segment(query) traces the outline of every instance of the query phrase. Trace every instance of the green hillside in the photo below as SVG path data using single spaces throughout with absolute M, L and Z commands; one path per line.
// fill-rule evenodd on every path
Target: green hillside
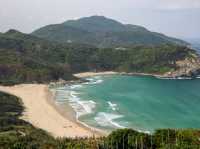
M 0 83 L 5 84 L 11 84 L 29 82 L 44 82 L 52 80 L 57 80 L 61 77 L 66 79 L 70 79 L 72 78 L 68 64 L 63 62 L 66 61 L 62 59 L 62 53 L 58 51 L 62 51 L 62 45 L 58 45 L 55 43 L 47 42 L 38 38 L 29 35 L 23 34 L 15 30 L 11 30 L 0 36 L 0 53 L 1 51 L 0 60 Z
M 0 84 L 14 84 L 28 82 L 36 82 L 43 83 L 60 79 L 69 80 L 73 78 L 72 73 L 88 71 L 107 71 L 109 70 L 123 72 L 135 72 L 148 73 L 163 74 L 170 71 L 174 71 L 180 67 L 176 65 L 176 61 L 184 60 L 188 58 L 192 60 L 192 64 L 187 64 L 190 66 L 194 66 L 186 73 L 199 70 L 198 56 L 193 50 L 183 46 L 168 44 L 157 46 L 133 46 L 125 49 L 121 48 L 96 48 L 96 47 L 84 44 L 75 44 L 73 43 L 63 44 L 55 42 L 51 42 L 31 35 L 21 33 L 15 30 L 12 30 L 0 35 Z
M 88 17 L 75 20 L 70 20 L 65 22 L 61 24 L 49 25 L 41 28 L 33 32 L 32 34 L 38 37 L 44 38 L 49 40 L 67 43 L 68 42 L 91 44 L 101 48 L 116 47 L 129 47 L 135 45 L 159 45 L 168 43 L 169 44 L 173 44 L 186 45 L 187 43 L 181 40 L 169 37 L 159 33 L 152 32 L 140 26 L 127 24 L 123 24 L 117 21 L 101 16 L 91 16 L 93 17 Z

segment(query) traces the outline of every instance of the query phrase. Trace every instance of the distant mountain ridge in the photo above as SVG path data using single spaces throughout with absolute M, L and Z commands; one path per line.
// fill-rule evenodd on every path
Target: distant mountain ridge
M 38 37 L 43 38 L 54 41 L 65 43 L 69 42 L 89 44 L 102 48 L 113 47 L 129 47 L 135 45 L 153 45 L 170 44 L 187 45 L 188 43 L 184 41 L 175 38 L 169 37 L 163 34 L 152 32 L 141 26 L 128 24 L 123 24 L 119 22 L 112 19 L 107 18 L 103 16 L 90 16 L 92 17 L 87 17 L 76 20 L 69 20 L 63 23 L 59 24 L 49 25 L 41 28 L 33 32 L 32 34 Z

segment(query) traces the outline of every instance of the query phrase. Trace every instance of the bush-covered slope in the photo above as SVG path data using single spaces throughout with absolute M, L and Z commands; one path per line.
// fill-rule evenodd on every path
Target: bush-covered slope
M 30 35 L 24 34 L 14 30 L 9 31 L 0 35 L 0 84 L 12 84 L 28 82 L 47 82 L 62 79 L 68 80 L 73 78 L 72 73 L 87 71 L 105 71 L 109 70 L 123 72 L 133 72 L 148 73 L 163 74 L 170 71 L 175 76 L 177 74 L 181 76 L 186 74 L 192 75 L 194 70 L 195 74 L 200 68 L 200 64 L 199 59 L 195 51 L 183 46 L 168 44 L 157 46 L 134 46 L 127 48 L 112 48 L 100 49 L 92 46 L 80 44 L 75 44 L 71 43 L 65 44 L 47 41 Z M 173 72 L 178 70 L 178 74 Z M 179 64 L 185 64 L 180 66 Z
M 118 49 L 120 50 L 112 49 L 99 49 L 91 58 L 92 64 L 95 64 L 95 68 L 98 70 L 113 70 L 121 72 L 125 72 L 134 73 L 134 72 L 141 73 L 145 73 L 158 74 L 163 75 L 167 77 L 184 76 L 190 76 L 194 73 L 200 71 L 200 65 L 199 58 L 196 52 L 186 47 L 179 46 L 173 45 L 161 45 L 163 46 L 152 47 L 142 46 L 138 46 L 127 49 Z M 183 62 L 183 65 L 180 67 L 178 62 Z
M 37 148 L 41 145 L 39 144 L 45 144 L 48 140 L 49 144 L 53 139 L 53 137 L 49 136 L 45 131 L 38 129 L 34 128 L 32 125 L 25 121 L 19 118 L 21 116 L 24 109 L 20 100 L 20 99 L 14 96 L 10 95 L 0 92 L 0 149 L 8 149 L 12 148 L 13 149 L 33 148 Z
M 50 40 L 64 43 L 71 42 L 78 43 L 91 44 L 101 48 L 116 47 L 122 46 L 129 47 L 135 45 L 157 45 L 169 43 L 173 44 L 186 45 L 187 43 L 181 40 L 165 36 L 165 35 L 149 31 L 143 27 L 135 25 L 129 25 L 123 24 L 114 20 L 100 16 L 91 16 L 93 17 L 88 17 L 75 20 L 70 20 L 65 22 L 61 24 L 49 25 L 41 28 L 31 33 L 36 36 Z
M 11 30 L 6 33 L 0 36 L 0 53 L 1 51 L 0 60 L 0 82 L 4 84 L 15 83 L 31 82 L 35 81 L 40 82 L 45 82 L 51 80 L 58 80 L 59 78 L 72 79 L 71 72 L 69 65 L 65 62 L 63 54 L 63 49 L 62 45 L 60 45 L 45 41 L 35 37 L 29 35 L 23 34 L 14 30 Z

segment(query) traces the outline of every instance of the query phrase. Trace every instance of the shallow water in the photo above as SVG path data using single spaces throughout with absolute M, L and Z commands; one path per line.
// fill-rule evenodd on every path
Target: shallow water
M 91 82 L 76 85 L 61 87 L 63 88 L 57 88 L 57 100 L 60 102 L 67 101 L 69 105 L 71 105 L 77 114 L 77 118 L 88 125 L 105 130 L 111 131 L 118 128 L 131 128 L 147 132 L 151 132 L 156 129 L 161 128 L 200 128 L 200 79 L 190 80 L 167 80 L 157 79 L 153 77 L 112 75 L 110 76 L 98 76 L 87 79 Z

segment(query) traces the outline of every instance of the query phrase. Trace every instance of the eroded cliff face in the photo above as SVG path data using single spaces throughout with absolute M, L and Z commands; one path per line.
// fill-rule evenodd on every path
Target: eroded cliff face
M 176 67 L 177 68 L 172 71 L 168 72 L 164 74 L 164 77 L 198 77 L 196 76 L 200 75 L 200 58 L 198 54 L 194 53 L 190 53 L 190 55 L 185 58 L 186 59 L 176 61 L 176 63 L 175 61 Z

